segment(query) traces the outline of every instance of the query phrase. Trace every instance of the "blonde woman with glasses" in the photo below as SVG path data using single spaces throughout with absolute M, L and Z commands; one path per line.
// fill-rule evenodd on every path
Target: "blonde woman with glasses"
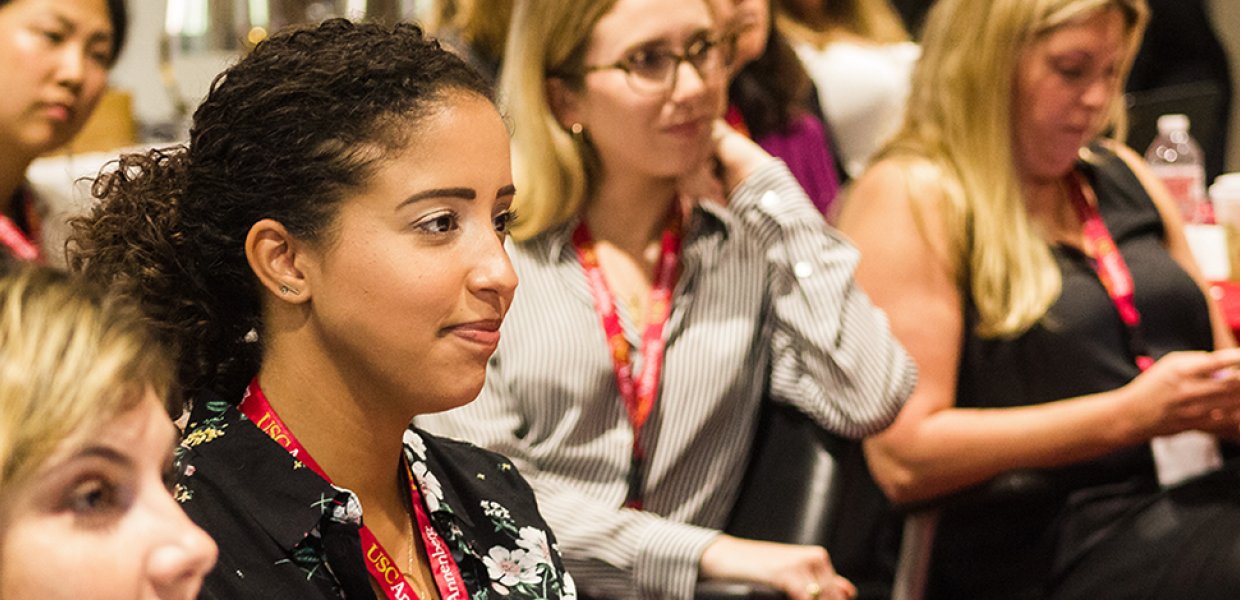
M 1133 151 L 1103 135 L 1119 120 L 1122 84 L 1148 17 L 1145 0 L 942 0 L 931 10 L 904 129 L 878 162 L 857 183 L 840 225 L 863 251 L 857 279 L 891 317 L 893 329 L 916 359 L 922 376 L 916 391 L 891 428 L 865 445 L 877 481 L 896 503 L 941 506 L 930 564 L 928 598 L 1196 598 L 1240 597 L 1240 476 L 1223 462 L 1240 438 L 1240 351 L 1203 285 L 1170 197 Z
M 856 439 L 885 428 L 914 384 L 915 373 L 906 355 L 890 336 L 884 318 L 852 284 L 855 250 L 829 228 L 784 166 L 739 134 L 719 124 L 726 86 L 726 58 L 712 14 L 704 0 L 531 0 L 518 4 L 500 83 L 513 121 L 517 221 L 511 255 L 521 281 L 482 395 L 475 404 L 419 422 L 509 455 L 529 479 L 584 595 L 614 598 L 689 598 L 699 576 L 771 583 L 797 600 L 850 597 L 855 588 L 834 572 L 825 549 L 742 540 L 721 533 L 746 465 L 760 402 L 766 397 L 795 405 L 825 428 Z

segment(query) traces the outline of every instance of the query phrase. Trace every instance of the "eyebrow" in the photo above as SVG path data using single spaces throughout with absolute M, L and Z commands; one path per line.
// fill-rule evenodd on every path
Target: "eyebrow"
M 434 188 L 418 192 L 410 196 L 401 202 L 397 207 L 397 210 L 409 204 L 412 204 L 424 200 L 435 198 L 454 198 L 473 201 L 477 198 L 477 194 L 473 189 L 462 187 L 451 187 L 449 188 Z M 497 192 L 496 197 L 515 195 L 515 186 L 510 184 L 500 188 Z
M 52 15 L 54 19 L 58 21 L 61 26 L 71 31 L 76 32 L 79 28 L 77 23 L 71 19 L 58 12 L 53 12 Z M 92 43 L 97 43 L 104 42 L 111 43 L 113 37 L 113 33 L 107 32 L 94 32 L 90 37 L 88 41 Z
M 99 458 L 109 462 L 124 466 L 130 466 L 134 463 L 130 458 L 118 450 L 110 447 L 96 445 L 83 448 L 74 454 L 70 460 L 92 457 Z

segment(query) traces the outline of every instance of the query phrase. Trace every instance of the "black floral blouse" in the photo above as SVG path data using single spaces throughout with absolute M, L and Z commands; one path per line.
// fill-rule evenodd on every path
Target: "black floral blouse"
M 325 481 L 257 428 L 230 402 L 208 395 L 196 402 L 178 452 L 182 475 L 173 492 L 191 518 L 213 536 L 220 549 L 219 562 L 206 579 L 200 597 L 215 599 L 374 599 L 358 533 L 363 511 L 355 494 Z M 494 598 L 573 599 L 577 595 L 571 577 L 565 572 L 554 537 L 538 512 L 532 491 L 507 458 L 461 442 L 441 438 L 410 428 L 404 435 L 404 451 L 437 531 L 450 547 L 471 600 Z

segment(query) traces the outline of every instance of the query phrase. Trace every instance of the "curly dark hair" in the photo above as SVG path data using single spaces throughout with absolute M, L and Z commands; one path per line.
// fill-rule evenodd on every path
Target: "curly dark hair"
M 411 125 L 453 93 L 473 93 L 495 102 L 490 87 L 469 67 L 409 23 L 391 27 L 333 19 L 318 26 L 284 31 L 259 44 L 250 54 L 216 78 L 206 99 L 195 113 L 189 144 L 127 155 L 105 168 L 91 190 L 100 201 L 90 214 L 75 220 L 69 245 L 71 268 L 138 300 L 163 342 L 178 352 L 178 381 L 191 401 L 203 389 L 228 390 L 257 372 L 262 345 L 245 341 L 250 331 L 262 332 L 260 287 L 245 257 L 244 242 L 252 225 L 265 217 L 278 221 L 294 236 L 312 242 L 331 244 L 334 220 L 344 195 L 367 183 L 377 163 L 405 146 Z

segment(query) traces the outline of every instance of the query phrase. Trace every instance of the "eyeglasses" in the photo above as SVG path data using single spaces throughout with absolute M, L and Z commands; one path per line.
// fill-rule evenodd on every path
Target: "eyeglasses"
M 637 93 L 648 95 L 664 94 L 674 90 L 681 62 L 688 62 L 704 81 L 711 81 L 721 75 L 729 59 L 726 39 L 701 37 L 690 42 L 681 54 L 659 47 L 637 49 L 623 59 L 611 64 L 588 66 L 584 68 L 585 73 L 604 70 L 617 69 L 624 71 L 629 85 Z

